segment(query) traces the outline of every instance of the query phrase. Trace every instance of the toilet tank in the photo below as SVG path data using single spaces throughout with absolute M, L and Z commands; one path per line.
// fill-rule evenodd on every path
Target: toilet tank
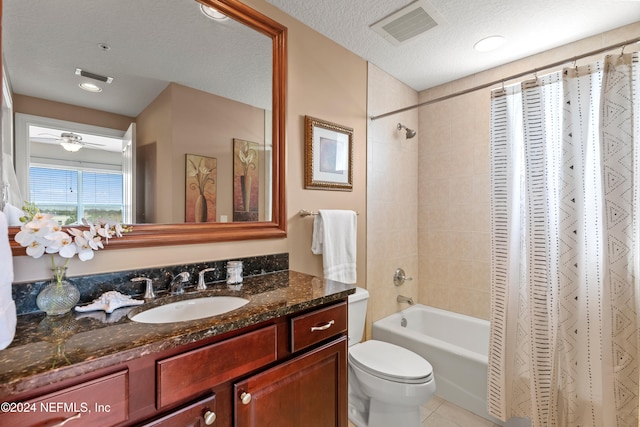
M 357 287 L 355 293 L 348 296 L 348 345 L 350 346 L 360 342 L 362 339 L 364 331 L 367 306 L 367 302 L 370 295 L 366 289 Z

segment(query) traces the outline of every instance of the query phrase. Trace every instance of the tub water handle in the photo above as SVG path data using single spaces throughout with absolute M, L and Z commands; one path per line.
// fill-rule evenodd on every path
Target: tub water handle
M 395 286 L 401 286 L 405 281 L 409 281 L 414 279 L 411 277 L 407 277 L 404 270 L 401 268 L 397 268 L 394 274 L 393 280 Z

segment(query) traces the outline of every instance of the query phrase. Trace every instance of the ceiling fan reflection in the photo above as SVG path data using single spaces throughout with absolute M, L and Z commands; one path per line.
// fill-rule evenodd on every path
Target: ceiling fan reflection
M 67 151 L 71 152 L 75 152 L 79 151 L 83 147 L 91 148 L 104 147 L 105 144 L 94 143 L 83 141 L 82 136 L 71 132 L 62 132 L 59 136 L 50 134 L 40 134 L 43 135 L 50 135 L 56 138 L 32 138 L 32 141 L 41 142 L 49 142 L 56 141 Z

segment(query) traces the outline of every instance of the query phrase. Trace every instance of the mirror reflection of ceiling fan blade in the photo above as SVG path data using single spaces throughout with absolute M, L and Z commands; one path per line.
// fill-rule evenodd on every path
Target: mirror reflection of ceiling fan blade
M 66 150 L 72 152 L 78 152 L 82 147 L 93 148 L 105 146 L 105 144 L 94 143 L 83 141 L 81 136 L 71 132 L 62 132 L 59 136 L 52 134 L 39 134 L 42 135 L 51 135 L 48 137 L 40 136 L 31 138 L 31 141 L 49 143 L 58 142 Z

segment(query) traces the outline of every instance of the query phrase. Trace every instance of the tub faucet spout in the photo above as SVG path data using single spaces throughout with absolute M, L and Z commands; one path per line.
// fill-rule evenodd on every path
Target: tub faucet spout
M 184 283 L 190 281 L 190 276 L 189 272 L 181 272 L 172 279 L 169 286 L 171 294 L 175 295 L 184 294 Z
M 412 297 L 407 297 L 402 295 L 398 295 L 397 298 L 397 302 L 400 303 L 407 303 L 410 305 L 414 305 L 414 301 L 413 301 Z

